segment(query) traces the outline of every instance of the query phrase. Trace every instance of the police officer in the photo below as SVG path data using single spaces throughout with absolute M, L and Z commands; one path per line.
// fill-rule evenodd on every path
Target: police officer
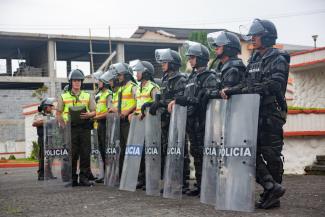
M 135 60 L 131 67 L 134 72 L 136 72 L 136 77 L 138 82 L 140 82 L 140 86 L 137 88 L 136 97 L 136 108 L 134 112 L 129 115 L 129 121 L 131 121 L 132 117 L 136 115 L 142 120 L 144 118 L 146 105 L 150 105 L 155 99 L 156 94 L 159 92 L 159 86 L 155 82 L 153 77 L 154 75 L 154 66 L 150 62 L 146 61 Z M 144 158 L 145 150 L 144 148 L 143 150 L 141 161 L 139 174 L 139 178 L 137 188 L 143 188 L 144 190 L 145 184 L 145 156 Z
M 150 105 L 150 114 L 155 115 L 158 109 L 162 110 L 161 111 L 161 151 L 162 155 L 161 168 L 162 177 L 164 172 L 165 159 L 167 154 L 168 140 L 168 135 L 170 119 L 170 114 L 168 111 L 168 104 L 175 99 L 176 96 L 183 96 L 186 82 L 186 77 L 179 70 L 181 63 L 181 57 L 176 51 L 169 49 L 157 49 L 155 52 L 155 56 L 157 63 L 161 64 L 161 67 L 164 74 L 161 81 L 161 85 L 160 90 L 161 94 L 157 96 L 157 100 Z M 189 165 L 189 161 L 188 154 L 184 152 L 184 167 L 188 167 L 185 165 Z M 184 175 L 184 188 L 186 188 L 186 181 L 187 177 Z M 185 175 L 187 170 L 184 170 Z
M 38 178 L 39 181 L 41 181 L 45 178 L 53 179 L 54 177 L 51 170 L 50 165 L 49 165 L 47 177 L 44 177 L 44 117 L 52 117 L 54 118 L 53 112 L 54 104 L 53 104 L 55 100 L 54 98 L 47 98 L 43 99 L 39 107 L 38 108 L 38 113 L 34 118 L 34 120 L 32 126 L 37 128 L 38 141 L 39 149 L 38 157 L 39 161 Z
M 84 121 L 78 124 L 71 122 L 72 159 L 72 186 L 90 186 L 91 184 L 88 179 L 88 173 L 90 169 L 91 136 L 90 133 L 92 126 L 92 122 L 89 120 L 94 117 L 96 113 L 96 105 L 93 96 L 89 93 L 83 90 L 83 85 L 84 75 L 82 71 L 77 69 L 70 72 L 69 77 L 69 91 L 62 93 L 58 99 L 57 118 L 60 124 L 64 126 L 69 122 L 69 110 L 76 106 L 83 106 L 86 108 L 86 112 L 82 112 L 80 115 L 80 119 Z M 78 184 L 77 166 L 77 162 L 80 157 L 80 165 L 79 182 Z
M 219 59 L 219 63 L 216 69 L 217 75 L 218 84 L 218 88 L 212 91 L 207 92 L 204 97 L 211 99 L 212 98 L 221 98 L 228 99 L 227 94 L 241 93 L 241 90 L 244 84 L 244 82 L 246 67 L 238 56 L 241 52 L 241 47 L 239 38 L 235 34 L 230 32 L 220 31 L 221 32 L 209 33 L 207 39 L 210 46 L 214 48 L 216 54 L 216 58 Z
M 194 159 L 195 172 L 197 185 L 196 188 L 188 192 L 187 195 L 192 196 L 196 196 L 200 194 L 200 190 L 202 173 L 203 149 L 204 145 L 205 123 L 207 101 L 203 102 L 201 97 L 208 91 L 215 89 L 217 86 L 217 81 L 215 73 L 207 69 L 207 65 L 209 60 L 209 49 L 200 43 L 192 42 L 185 43 L 186 55 L 192 68 L 192 71 L 187 81 L 187 84 L 185 88 L 184 96 L 180 96 L 178 97 L 168 105 L 168 109 L 172 110 L 174 104 L 178 104 L 183 106 L 187 106 L 187 124 L 186 130 L 189 137 L 190 145 L 190 152 Z
M 128 115 L 134 111 L 136 107 L 136 97 L 137 85 L 132 73 L 132 70 L 127 63 L 117 63 L 110 66 L 110 70 L 117 76 L 118 82 L 118 89 L 113 94 L 113 107 L 109 109 L 109 112 L 120 112 L 120 151 L 119 168 L 120 176 L 122 171 L 126 146 L 128 135 L 130 124 L 128 120 Z
M 254 50 L 247 66 L 247 86 L 242 89 L 242 93 L 256 93 L 261 95 L 259 114 L 259 120 L 257 144 L 256 177 L 257 182 L 265 189 L 255 207 L 266 209 L 280 206 L 280 202 L 279 198 L 283 196 L 285 192 L 285 188 L 281 185 L 283 172 L 282 150 L 283 144 L 283 126 L 286 122 L 287 106 L 285 98 L 285 94 L 287 85 L 290 56 L 285 52 L 272 47 L 276 43 L 277 35 L 277 31 L 275 26 L 271 21 L 265 20 L 255 19 L 250 27 L 248 35 L 252 37 L 252 42 Z
M 103 73 L 97 74 L 94 73 L 95 79 L 97 76 L 98 82 L 98 91 L 95 98 L 96 102 L 96 115 L 94 118 L 97 124 L 97 130 L 99 150 L 101 156 L 103 168 L 101 168 L 101 173 L 99 178 L 95 181 L 98 183 L 103 183 L 104 177 L 105 164 L 106 154 L 106 117 L 108 112 L 108 108 L 112 107 L 111 106 L 112 96 L 112 92 L 109 84 L 109 80 L 107 80 L 107 76 L 103 76 L 105 75 Z

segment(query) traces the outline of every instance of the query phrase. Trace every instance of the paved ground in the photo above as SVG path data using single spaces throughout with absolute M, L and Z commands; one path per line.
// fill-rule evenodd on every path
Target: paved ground
M 258 210 L 253 213 L 227 212 L 214 211 L 214 207 L 201 204 L 198 199 L 186 196 L 180 201 L 164 199 L 159 197 L 150 197 L 145 195 L 143 191 L 138 191 L 134 193 L 108 189 L 102 185 L 98 185 L 90 188 L 85 187 L 69 188 L 61 188 L 50 191 L 44 189 L 42 183 L 36 181 L 36 177 L 35 168 L 22 168 L 20 169 L 0 169 L 0 216 L 36 216 L 40 217 L 49 216 L 138 216 L 162 216 L 166 217 L 171 216 L 247 216 L 305 216 L 316 217 L 325 216 L 325 176 L 286 176 L 284 180 L 284 184 L 287 188 L 287 192 L 282 201 L 281 208 L 267 211 L 263 210 Z

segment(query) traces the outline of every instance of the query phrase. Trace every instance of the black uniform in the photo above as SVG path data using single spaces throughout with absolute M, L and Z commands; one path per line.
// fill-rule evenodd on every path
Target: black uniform
M 245 75 L 246 67 L 243 63 L 241 59 L 233 57 L 234 58 L 231 58 L 225 63 L 224 64 L 220 62 L 217 68 L 217 74 L 220 80 L 220 90 L 221 90 L 225 88 L 229 89 L 226 91 L 235 91 L 239 89 L 242 87 Z
M 38 175 L 39 179 L 43 179 L 44 177 L 44 126 L 42 125 L 37 127 L 38 143 L 39 147 L 39 151 L 38 155 L 39 163 Z M 40 114 L 44 116 L 44 117 L 47 115 L 42 112 Z
M 170 115 L 167 109 L 168 104 L 178 96 L 183 96 L 185 87 L 186 77 L 179 72 L 169 72 L 164 75 L 162 79 L 160 91 L 161 93 L 161 98 L 159 101 L 159 108 L 160 106 L 162 112 L 161 117 L 161 125 L 162 129 L 161 136 L 161 141 L 162 161 L 161 165 L 162 173 L 162 177 L 164 172 L 165 158 L 167 154 L 168 140 L 169 125 L 170 119 Z M 188 153 L 184 153 L 184 167 L 187 163 L 189 166 L 189 160 Z
M 274 48 L 269 48 L 262 56 L 259 52 L 254 52 L 247 67 L 247 78 L 248 86 L 243 89 L 243 93 L 256 93 L 260 94 L 261 98 L 259 114 L 259 119 L 257 145 L 257 155 L 256 170 L 257 182 L 267 189 L 267 183 L 270 182 L 282 183 L 283 167 L 282 155 L 281 153 L 283 145 L 283 126 L 286 121 L 287 107 L 285 98 L 285 94 L 287 85 L 289 67 L 290 57 L 287 53 Z
M 206 113 L 207 101 L 203 102 L 201 100 L 206 93 L 213 90 L 217 87 L 217 81 L 216 74 L 213 72 L 208 70 L 204 67 L 199 69 L 198 71 L 193 71 L 188 78 L 183 97 L 176 97 L 176 103 L 187 107 L 187 122 L 186 129 L 189 139 L 191 147 L 190 152 L 194 159 L 194 162 L 196 174 L 196 178 L 198 189 L 200 189 L 201 183 L 202 172 L 203 150 L 204 145 L 205 123 Z

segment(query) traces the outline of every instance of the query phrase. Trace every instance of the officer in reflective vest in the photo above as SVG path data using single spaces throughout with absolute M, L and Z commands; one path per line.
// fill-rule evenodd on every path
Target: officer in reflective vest
M 94 98 L 91 94 L 83 90 L 82 91 L 82 86 L 84 78 L 84 75 L 82 71 L 77 69 L 70 72 L 69 77 L 69 90 L 61 94 L 58 98 L 57 118 L 61 126 L 63 126 L 70 123 L 70 109 L 77 106 L 82 106 L 86 108 L 86 112 L 81 112 L 80 117 L 81 122 L 77 123 L 71 122 L 72 164 L 72 186 L 90 186 L 91 184 L 88 179 L 88 171 L 90 171 L 90 163 L 91 141 L 91 137 L 90 133 L 92 126 L 92 122 L 89 120 L 94 117 L 96 113 L 95 108 L 96 106 Z M 79 183 L 78 181 L 77 166 L 77 162 L 80 157 L 79 170 Z
M 140 86 L 137 90 L 136 97 L 136 109 L 133 113 L 129 115 L 129 121 L 131 121 L 133 115 L 137 115 L 140 119 L 144 119 L 145 108 L 152 104 L 151 103 L 155 101 L 155 97 L 158 92 L 159 94 L 159 87 L 154 81 L 153 74 L 154 76 L 154 66 L 150 62 L 146 61 L 135 60 L 132 65 L 130 64 L 133 71 L 136 72 L 137 81 L 140 82 Z M 140 166 L 139 179 L 138 183 L 137 188 L 144 188 L 145 184 L 145 167 L 144 148 L 143 150 L 142 157 Z
M 128 115 L 134 111 L 136 107 L 136 97 L 137 85 L 135 79 L 133 78 L 132 71 L 128 64 L 124 63 L 117 63 L 110 66 L 110 70 L 117 76 L 118 82 L 118 89 L 113 94 L 113 99 L 112 101 L 113 107 L 109 109 L 109 112 L 120 112 L 120 150 L 119 171 L 121 176 L 124 159 L 125 151 L 128 135 L 130 124 L 128 120 Z
M 95 98 L 96 102 L 96 115 L 93 120 L 96 120 L 99 148 L 99 149 L 103 163 L 103 165 L 105 165 L 106 151 L 106 117 L 108 112 L 108 108 L 109 108 L 113 105 L 111 104 L 112 98 L 112 92 L 109 84 L 109 80 L 107 80 L 107 76 L 104 76 L 104 73 L 101 73 L 98 77 L 98 91 Z M 100 174 L 100 177 L 95 181 L 98 183 L 103 183 L 104 177 L 104 172 L 105 168 L 100 168 L 103 170 Z

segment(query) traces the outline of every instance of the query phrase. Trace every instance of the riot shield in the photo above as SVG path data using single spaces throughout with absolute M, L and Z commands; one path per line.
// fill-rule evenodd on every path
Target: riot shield
M 138 118 L 140 117 L 134 115 L 131 120 L 127 143 L 125 151 L 125 155 L 121 177 L 120 182 L 120 190 L 133 191 L 137 190 L 136 189 L 141 160 L 144 143 L 144 135 L 145 121 Z
M 147 111 L 145 118 L 145 165 L 146 171 L 145 169 L 146 179 L 146 194 L 153 196 L 160 196 L 160 191 L 161 169 L 161 120 L 160 113 L 157 113 L 157 115 L 152 115 Z
M 254 211 L 255 176 L 257 130 L 258 126 L 259 104 L 260 97 L 256 94 L 247 94 L 245 95 L 235 95 L 227 102 L 224 139 L 223 143 L 218 144 L 218 152 L 217 154 L 218 164 L 217 170 L 216 201 L 215 209 L 220 210 L 249 211 Z
M 176 104 L 173 109 L 170 121 L 169 129 L 167 153 L 164 174 L 164 187 L 163 196 L 164 198 L 181 199 L 182 195 L 183 175 L 184 153 L 185 136 L 187 115 L 187 107 L 180 106 Z
M 91 132 L 91 154 L 90 158 L 91 162 L 91 171 L 95 178 L 96 177 L 100 177 L 101 173 L 101 168 L 103 168 L 101 155 L 100 155 L 98 139 L 97 129 L 93 129 Z
M 45 117 L 44 124 L 44 184 L 47 189 L 56 189 L 64 186 L 68 186 L 72 179 L 71 148 L 71 130 L 69 122 L 64 126 L 59 126 L 57 120 L 52 117 Z
M 209 101 L 207 108 L 206 115 L 205 131 L 204 146 L 203 159 L 202 174 L 201 187 L 200 202 L 207 204 L 215 205 L 216 199 L 216 183 L 217 161 L 217 145 L 223 142 L 224 126 L 224 120 L 227 100 L 214 99 Z
M 109 187 L 115 187 L 119 186 L 119 168 L 120 146 L 120 118 L 118 113 L 108 113 L 107 118 L 107 131 L 106 140 L 107 144 L 106 155 L 106 159 L 105 161 L 106 167 L 104 183 Z

